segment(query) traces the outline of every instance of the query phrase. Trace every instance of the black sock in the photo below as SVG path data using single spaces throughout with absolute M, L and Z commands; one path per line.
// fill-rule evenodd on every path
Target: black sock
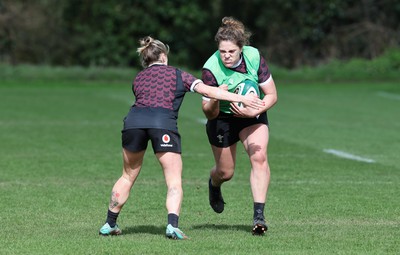
M 168 216 L 168 224 L 170 224 L 174 227 L 177 228 L 178 226 L 179 216 L 173 213 L 169 213 Z
M 222 191 L 221 190 L 221 186 L 217 187 L 212 185 L 211 178 L 209 180 L 209 186 L 210 186 L 212 191 L 215 193 Z
M 264 217 L 264 209 L 265 203 L 258 203 L 254 202 L 254 216 L 252 217 L 256 218 L 254 217 L 260 216 Z
M 117 224 L 116 223 L 119 213 L 115 213 L 109 210 L 108 210 L 106 223 L 107 223 L 111 226 L 109 227 L 113 227 Z

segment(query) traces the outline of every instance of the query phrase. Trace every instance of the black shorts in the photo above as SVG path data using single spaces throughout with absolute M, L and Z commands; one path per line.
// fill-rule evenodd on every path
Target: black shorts
M 152 146 L 154 153 L 161 152 L 172 152 L 181 153 L 181 138 L 179 133 L 173 131 L 162 129 L 158 129 L 150 128 L 146 129 L 141 129 L 128 129 L 122 131 L 122 147 L 129 151 L 133 152 L 137 152 L 142 151 L 147 149 L 148 141 L 151 140 Z
M 230 114 L 220 113 L 218 117 L 212 120 L 209 120 L 206 125 L 206 129 L 209 142 L 212 145 L 223 148 L 228 147 L 240 141 L 239 134 L 241 130 L 252 125 L 259 124 L 263 124 L 268 125 L 268 120 L 267 115 L 264 111 L 258 118 L 240 118 L 234 117 Z

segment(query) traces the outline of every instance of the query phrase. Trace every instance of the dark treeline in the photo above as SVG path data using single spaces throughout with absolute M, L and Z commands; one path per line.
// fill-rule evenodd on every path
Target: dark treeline
M 69 66 L 73 65 L 90 66 L 139 66 L 136 50 L 139 38 L 150 34 L 171 45 L 172 64 L 184 65 L 193 68 L 200 68 L 209 55 L 216 50 L 214 36 L 223 16 L 233 16 L 242 21 L 253 34 L 251 44 L 259 48 L 272 63 L 293 69 L 302 65 L 316 65 L 334 59 L 364 58 L 371 59 L 381 55 L 387 48 L 400 47 L 400 0 L 329 0 L 325 1 L 315 0 L 190 0 L 170 0 L 166 1 L 146 0 L 107 0 L 103 1 L 89 0 L 0 0 L 0 62 L 14 64 L 24 63 Z

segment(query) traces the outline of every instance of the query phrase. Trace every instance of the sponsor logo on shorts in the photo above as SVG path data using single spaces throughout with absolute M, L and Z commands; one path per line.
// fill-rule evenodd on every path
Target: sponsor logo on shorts
M 162 147 L 173 147 L 173 145 L 168 143 L 171 141 L 169 140 L 171 140 L 169 135 L 168 134 L 164 134 L 162 137 L 162 141 L 165 142 L 159 145 Z

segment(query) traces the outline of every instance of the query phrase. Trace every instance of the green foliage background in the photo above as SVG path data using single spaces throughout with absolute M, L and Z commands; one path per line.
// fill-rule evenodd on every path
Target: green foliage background
M 171 0 L 167 1 L 145 0 L 109 0 L 105 1 L 85 0 L 0 0 L 0 62 L 15 64 L 37 64 L 75 66 L 122 66 L 139 67 L 136 54 L 138 39 L 149 34 L 171 45 L 172 64 L 187 66 L 194 69 L 200 68 L 207 58 L 216 48 L 213 38 L 223 16 L 233 16 L 241 20 L 253 33 L 251 44 L 259 48 L 271 63 L 284 67 L 294 68 L 304 65 L 317 65 L 339 59 L 361 58 L 372 59 L 378 57 L 389 48 L 398 48 L 400 40 L 400 0 L 364 0 L 360 1 L 340 0 L 317 1 L 313 0 L 240 0 L 236 1 L 220 0 Z

